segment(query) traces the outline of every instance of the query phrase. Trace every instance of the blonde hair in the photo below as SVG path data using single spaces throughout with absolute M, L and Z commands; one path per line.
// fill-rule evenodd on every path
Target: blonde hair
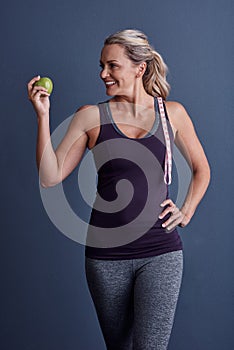
M 104 40 L 104 45 L 118 44 L 124 47 L 126 56 L 135 64 L 139 64 L 146 61 L 147 66 L 145 72 L 143 76 L 143 84 L 145 89 L 148 94 L 166 99 L 169 94 L 170 86 L 166 79 L 166 77 L 168 70 L 167 66 L 159 53 L 155 51 L 153 47 L 149 44 L 147 36 L 142 32 L 138 30 L 130 29 L 119 31 L 111 35 Z

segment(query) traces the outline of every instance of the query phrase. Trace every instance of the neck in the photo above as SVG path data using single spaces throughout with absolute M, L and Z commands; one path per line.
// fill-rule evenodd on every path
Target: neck
M 143 86 L 142 87 L 142 88 L 137 89 L 135 88 L 131 94 L 121 95 L 116 95 L 112 98 L 111 102 L 117 102 L 117 108 L 131 113 L 134 117 L 138 117 L 137 116 L 142 109 L 149 108 L 153 108 L 154 110 L 154 98 L 146 92 Z

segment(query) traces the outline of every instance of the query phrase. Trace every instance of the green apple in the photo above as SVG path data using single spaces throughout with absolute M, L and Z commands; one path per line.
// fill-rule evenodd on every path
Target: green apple
M 37 86 L 41 86 L 47 89 L 48 93 L 51 94 L 53 89 L 53 83 L 51 79 L 47 77 L 43 77 L 41 78 L 33 85 Z

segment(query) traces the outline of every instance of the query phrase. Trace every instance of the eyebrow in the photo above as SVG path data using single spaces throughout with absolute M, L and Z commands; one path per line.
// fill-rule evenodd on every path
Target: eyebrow
M 107 63 L 118 62 L 117 60 L 110 60 L 108 61 L 107 62 Z M 100 63 L 103 64 L 103 63 L 100 59 Z

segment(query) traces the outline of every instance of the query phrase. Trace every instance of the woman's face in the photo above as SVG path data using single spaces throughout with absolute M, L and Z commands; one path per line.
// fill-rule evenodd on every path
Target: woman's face
M 101 55 L 100 61 L 100 65 L 102 69 L 100 73 L 101 78 L 105 84 L 106 88 L 106 94 L 111 96 L 122 95 L 128 96 L 133 94 L 134 89 L 137 78 L 138 66 L 134 65 L 131 60 L 127 58 L 124 52 L 124 48 L 116 43 L 111 45 L 105 45 L 102 50 Z

